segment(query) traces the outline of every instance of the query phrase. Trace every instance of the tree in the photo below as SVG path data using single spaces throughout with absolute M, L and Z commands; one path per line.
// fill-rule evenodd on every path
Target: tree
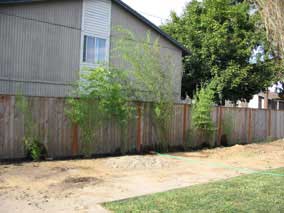
M 279 56 L 283 56 L 284 52 L 284 26 L 283 22 L 284 18 L 284 1 L 282 0 L 255 0 L 260 9 L 260 13 L 264 23 L 267 30 L 267 34 L 268 38 L 272 41 L 276 48 L 276 50 L 279 55 Z
M 275 80 L 275 75 L 279 70 L 274 60 L 272 60 L 273 54 L 272 48 L 265 35 L 265 31 L 261 22 L 259 13 L 252 9 L 251 5 L 247 1 L 225 0 L 206 0 L 202 1 L 192 0 L 186 7 L 182 15 L 180 16 L 173 12 L 170 21 L 161 27 L 168 33 L 187 47 L 192 53 L 184 58 L 185 72 L 183 78 L 182 95 L 188 94 L 192 98 L 194 93 L 202 84 L 210 81 L 214 78 L 218 83 L 215 88 L 216 94 L 214 100 L 220 104 L 226 100 L 230 100 L 234 102 L 238 100 L 249 100 L 255 94 L 271 85 Z M 261 51 L 256 51 L 254 50 L 261 49 Z
M 198 90 L 194 96 L 194 101 L 191 113 L 192 115 L 192 123 L 190 132 L 192 137 L 190 141 L 194 141 L 194 137 L 198 144 L 194 144 L 194 146 L 202 146 L 206 145 L 213 146 L 212 141 L 215 140 L 211 137 L 215 134 L 213 134 L 216 130 L 216 129 L 212 120 L 212 116 L 211 115 L 213 108 L 212 108 L 214 104 L 214 98 L 215 90 L 214 92 L 215 84 L 215 80 L 213 80 L 207 85 L 202 85 L 200 89 L 201 90 Z
M 131 97 L 137 100 L 150 101 L 152 104 L 150 111 L 157 142 L 161 151 L 168 151 L 169 139 L 168 134 L 170 127 L 174 107 L 174 103 L 176 98 L 174 92 L 174 82 L 175 64 L 173 59 L 168 55 L 164 54 L 162 55 L 159 38 L 155 39 L 151 37 L 151 33 L 147 32 L 145 35 L 145 39 L 139 40 L 136 34 L 120 27 L 116 27 L 118 36 L 114 46 L 113 57 L 121 61 L 119 69 L 123 69 L 127 66 L 127 76 L 129 76 L 129 80 L 133 92 Z
M 279 63 L 283 63 L 284 49 L 284 26 L 283 22 L 284 18 L 284 1 L 282 0 L 255 0 L 256 3 L 260 10 L 261 17 L 265 25 L 266 30 L 267 34 L 267 38 L 271 41 L 275 48 L 275 54 L 277 58 Z M 282 91 L 280 92 L 283 97 L 284 93 L 284 82 L 283 73 L 280 78 L 283 79 L 279 82 L 282 84 Z

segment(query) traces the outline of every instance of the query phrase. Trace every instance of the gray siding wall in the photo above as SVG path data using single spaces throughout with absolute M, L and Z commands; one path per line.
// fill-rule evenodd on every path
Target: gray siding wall
M 161 56 L 165 58 L 171 58 L 171 59 L 175 65 L 175 71 L 174 69 L 175 77 L 175 91 L 176 99 L 180 101 L 181 87 L 181 81 L 183 69 L 182 60 L 182 51 L 166 39 L 160 36 L 157 32 L 152 30 L 151 28 L 135 17 L 131 14 L 127 12 L 113 1 L 112 6 L 112 16 L 111 20 L 112 24 L 111 41 L 111 48 L 114 48 L 117 35 L 115 28 L 119 26 L 129 30 L 134 33 L 137 37 L 138 42 L 145 39 L 146 33 L 150 30 L 152 40 L 159 38 L 159 40 L 161 51 Z M 120 61 L 116 58 L 112 57 L 112 52 L 111 54 L 110 63 L 114 66 L 120 67 L 121 65 Z
M 78 79 L 80 64 L 81 21 L 82 13 L 82 0 L 70 0 L 52 1 L 11 5 L 0 5 L 0 12 L 0 94 L 10 94 L 21 93 L 25 95 L 40 96 L 50 96 L 59 97 L 69 95 L 71 87 L 70 84 Z

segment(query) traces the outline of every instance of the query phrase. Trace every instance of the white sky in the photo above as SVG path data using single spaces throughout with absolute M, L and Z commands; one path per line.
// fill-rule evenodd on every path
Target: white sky
M 161 23 L 166 21 L 169 17 L 171 10 L 175 11 L 179 14 L 181 13 L 185 5 L 189 0 L 123 0 L 124 2 L 140 13 L 151 21 L 155 24 L 159 26 Z

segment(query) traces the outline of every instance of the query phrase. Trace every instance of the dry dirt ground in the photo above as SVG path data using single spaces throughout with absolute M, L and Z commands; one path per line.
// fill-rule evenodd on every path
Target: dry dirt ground
M 51 162 L 8 164 L 0 164 L 0 212 L 6 213 L 13 212 L 98 212 L 107 212 L 99 204 L 99 203 L 164 191 L 176 188 L 228 178 L 246 173 L 246 171 L 235 170 L 226 168 L 219 165 L 227 165 L 231 167 L 236 167 L 247 168 L 257 170 L 265 170 L 275 168 L 284 167 L 284 140 L 261 144 L 254 144 L 243 146 L 238 145 L 226 148 L 219 148 L 195 152 L 179 153 L 172 153 L 171 155 L 178 156 L 189 160 L 179 160 L 155 155 L 118 157 L 88 160 L 57 161 Z

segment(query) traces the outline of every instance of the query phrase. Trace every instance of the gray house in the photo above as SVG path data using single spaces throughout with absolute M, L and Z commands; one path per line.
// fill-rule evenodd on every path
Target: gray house
M 147 31 L 151 31 L 151 35 L 155 38 L 159 37 L 162 54 L 170 55 L 174 60 L 176 65 L 174 70 L 176 82 L 175 91 L 176 96 L 180 98 L 182 70 L 182 56 L 188 52 L 184 47 L 160 29 L 120 0 L 4 0 L 0 0 L 0 94 L 16 94 L 20 91 L 23 95 L 37 96 L 64 97 L 68 95 L 71 89 L 71 83 L 79 79 L 79 73 L 83 66 L 87 66 L 91 67 L 101 63 L 109 63 L 115 66 L 118 62 L 111 58 L 111 51 L 115 37 L 114 26 L 121 26 L 139 35 L 145 36 Z

